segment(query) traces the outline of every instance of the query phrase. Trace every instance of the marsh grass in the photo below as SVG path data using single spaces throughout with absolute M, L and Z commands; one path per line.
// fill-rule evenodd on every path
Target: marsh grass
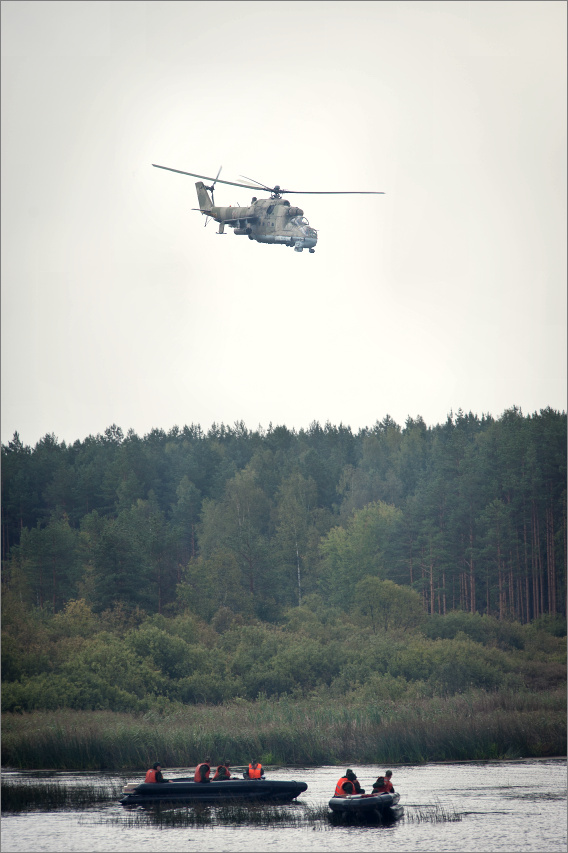
M 403 704 L 381 700 L 371 705 L 319 700 L 239 700 L 221 706 L 183 706 L 167 713 L 150 712 L 142 716 L 106 711 L 79 711 L 65 710 L 2 715 L 2 765 L 20 769 L 41 768 L 75 770 L 143 770 L 159 759 L 164 767 L 193 767 L 208 753 L 216 760 L 226 756 L 233 766 L 247 764 L 253 754 L 265 765 L 312 766 L 357 761 L 361 763 L 412 763 L 542 757 L 566 754 L 566 695 L 564 689 L 547 693 L 476 692 L 443 698 L 423 699 Z
M 463 820 L 463 814 L 458 812 L 451 806 L 445 806 L 439 803 L 433 805 L 415 806 L 405 807 L 405 820 L 410 823 L 421 823 L 428 822 L 432 823 L 449 822 L 458 822 Z
M 86 809 L 98 804 L 114 801 L 120 796 L 122 789 L 120 784 L 100 785 L 68 785 L 57 782 L 42 782 L 33 780 L 23 782 L 3 781 L 1 788 L 1 807 L 2 813 L 8 812 L 15 813 L 32 810 L 51 811 L 61 809 Z
M 129 812 L 123 817 L 100 818 L 100 822 L 116 824 L 130 828 L 138 828 L 150 825 L 162 828 L 174 827 L 252 826 L 263 827 L 278 825 L 284 827 L 294 827 L 311 826 L 315 829 L 325 829 L 323 823 L 328 820 L 328 805 L 314 806 L 295 804 L 287 806 L 264 804 L 226 804 L 221 806 L 198 806 L 166 809 L 158 807 L 151 809 L 139 809 L 134 812 Z
M 201 806 L 171 808 L 139 809 L 124 816 L 100 817 L 99 822 L 110 823 L 131 828 L 154 826 L 161 828 L 176 827 L 251 826 L 264 827 L 276 825 L 284 827 L 310 827 L 321 830 L 346 823 L 329 810 L 327 804 L 316 806 L 297 804 L 288 807 L 263 804 Z M 451 807 L 437 804 L 406 808 L 403 819 L 411 823 L 436 823 L 461 821 L 464 817 Z

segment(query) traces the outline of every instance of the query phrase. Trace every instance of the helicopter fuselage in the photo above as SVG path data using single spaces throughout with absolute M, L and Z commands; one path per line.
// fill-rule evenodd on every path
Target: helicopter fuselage
M 280 198 L 261 199 L 253 198 L 250 207 L 219 207 L 212 204 L 203 182 L 197 182 L 196 186 L 201 212 L 219 223 L 218 233 L 223 234 L 226 224 L 239 236 L 245 236 L 260 243 L 287 245 L 300 253 L 305 247 L 312 253 L 317 242 L 317 231 L 310 226 L 300 207 L 292 206 L 288 200 Z

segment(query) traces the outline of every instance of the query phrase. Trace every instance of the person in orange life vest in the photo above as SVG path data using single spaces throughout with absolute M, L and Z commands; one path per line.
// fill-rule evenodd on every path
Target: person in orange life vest
M 259 764 L 254 758 L 249 765 L 247 770 L 244 772 L 243 777 L 251 779 L 259 779 L 263 778 L 263 769 L 261 764 Z
M 359 781 L 355 773 L 351 769 L 347 769 L 345 775 L 353 784 L 356 794 L 364 794 L 365 790 L 361 786 Z
M 385 783 L 385 777 L 380 775 L 373 784 L 372 794 L 390 793 L 389 789 Z
M 356 793 L 354 783 L 345 775 L 339 779 L 336 785 L 335 791 L 333 797 L 345 797 Z
M 205 783 L 210 781 L 210 759 L 206 758 L 204 762 L 203 762 L 196 766 L 194 777 L 194 782 Z
M 392 775 L 392 771 L 391 770 L 387 770 L 385 774 L 385 784 L 387 787 L 389 793 L 395 793 L 393 785 L 391 779 Z
M 159 783 L 168 782 L 171 780 L 164 780 L 161 770 L 161 766 L 159 762 L 156 762 L 151 769 L 148 770 L 146 774 L 145 781 L 147 783 Z
M 220 781 L 227 780 L 231 778 L 231 774 L 229 768 L 229 763 L 225 759 L 224 762 L 218 766 L 215 773 L 213 777 L 213 781 Z

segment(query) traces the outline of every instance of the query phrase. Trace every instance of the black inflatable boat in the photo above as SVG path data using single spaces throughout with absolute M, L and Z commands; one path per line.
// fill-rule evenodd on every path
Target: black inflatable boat
M 386 823 L 396 821 L 404 815 L 404 807 L 399 805 L 400 793 L 383 793 L 381 794 L 370 794 L 354 795 L 343 797 L 334 797 L 328 802 L 333 817 L 346 822 L 360 820 Z
M 232 801 L 267 802 L 290 802 L 307 789 L 307 784 L 303 782 L 270 780 L 263 779 L 255 780 L 230 779 L 225 781 L 214 781 L 207 783 L 197 783 L 191 779 L 180 778 L 165 783 L 130 783 L 124 786 L 121 801 L 122 805 L 127 808 L 160 804 L 179 805 L 227 803 Z

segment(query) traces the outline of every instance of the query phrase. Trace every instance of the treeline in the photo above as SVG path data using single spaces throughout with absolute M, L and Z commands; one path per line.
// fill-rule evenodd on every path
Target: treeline
M 389 708 L 400 716 L 402 707 L 434 709 L 438 698 L 474 693 L 498 695 L 502 710 L 543 709 L 553 697 L 565 733 L 566 675 L 566 620 L 545 615 L 527 625 L 457 610 L 444 616 L 423 613 L 419 594 L 396 586 L 390 581 L 378 581 L 372 614 L 365 597 L 356 598 L 348 613 L 324 605 L 316 594 L 283 613 L 279 626 L 243 617 L 227 608 L 219 610 L 209 624 L 187 610 L 176 616 L 150 615 L 113 608 L 96 615 L 84 600 L 71 601 L 57 614 L 26 608 L 10 590 L 2 598 L 2 711 L 17 714 L 65 708 L 81 711 L 108 710 L 136 715 L 156 712 L 169 715 L 189 706 L 209 707 L 243 703 L 248 707 L 264 700 L 308 701 L 316 708 L 363 709 L 364 715 L 378 722 Z
M 17 434 L 2 449 L 2 587 L 27 607 L 56 615 L 71 601 L 83 600 L 94 615 L 118 611 L 179 617 L 187 611 L 209 623 L 236 618 L 280 624 L 286 612 L 310 600 L 347 615 L 358 607 L 374 635 L 384 630 L 386 608 L 408 615 L 410 629 L 422 614 L 444 614 L 457 610 L 526 624 L 545 615 L 566 614 L 566 414 L 548 408 L 527 417 L 514 407 L 498 419 L 459 412 L 441 425 L 428 428 L 419 416 L 401 427 L 389 417 L 354 435 L 350 427 L 314 424 L 307 430 L 293 431 L 283 426 L 250 432 L 243 424 L 214 426 L 206 433 L 198 426 L 153 431 L 141 438 L 112 425 L 105 433 L 68 445 L 47 434 L 33 449 L 22 444 Z

